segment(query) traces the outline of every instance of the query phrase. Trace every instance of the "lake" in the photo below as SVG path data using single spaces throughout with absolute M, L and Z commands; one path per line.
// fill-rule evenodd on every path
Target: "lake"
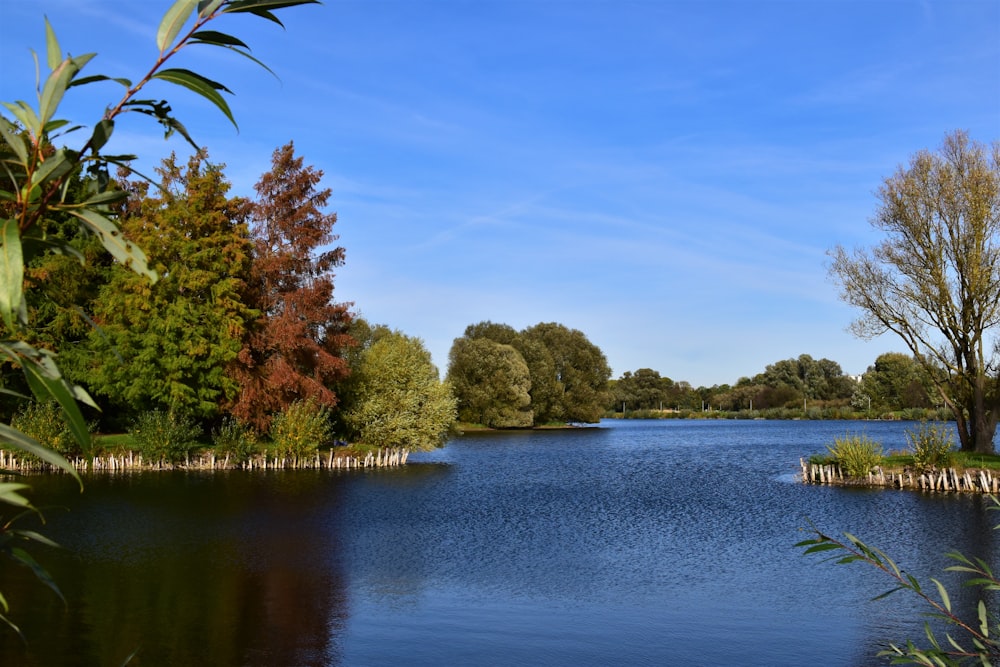
M 21 573 L 0 572 L 0 585 L 30 642 L 26 649 L 11 632 L 0 633 L 0 665 L 119 665 L 134 652 L 133 665 L 245 665 L 413 666 L 795 665 L 867 666 L 886 663 L 872 657 L 887 642 L 923 638 L 921 608 L 903 592 L 872 602 L 891 582 L 864 565 L 838 566 L 794 548 L 808 519 L 831 534 L 847 530 L 888 551 L 907 570 L 925 581 L 951 563 L 942 554 L 955 549 L 996 562 L 999 513 L 986 511 L 985 498 L 807 486 L 795 482 L 799 458 L 821 451 L 839 435 L 864 433 L 891 449 L 903 449 L 908 424 L 896 422 L 635 420 L 602 422 L 600 427 L 559 431 L 469 434 L 434 452 L 412 455 L 405 469 L 371 471 L 167 472 L 88 477 L 83 495 L 63 476 L 32 477 L 35 504 L 46 507 L 44 532 L 65 549 L 33 549 L 66 594 L 68 605 Z M 969 593 L 953 586 L 953 602 L 969 604 Z

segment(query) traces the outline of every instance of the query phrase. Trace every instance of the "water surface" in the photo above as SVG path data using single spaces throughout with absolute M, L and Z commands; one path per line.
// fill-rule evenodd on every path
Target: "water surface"
M 32 643 L 27 650 L 9 636 L 0 636 L 0 665 L 116 665 L 136 650 L 135 665 L 774 665 L 884 665 L 872 656 L 886 640 L 920 639 L 923 621 L 912 600 L 902 595 L 871 602 L 890 583 L 861 566 L 833 566 L 794 548 L 808 519 L 830 532 L 849 530 L 886 549 L 911 573 L 936 577 L 948 563 L 943 554 L 953 548 L 997 560 L 996 534 L 982 498 L 805 486 L 794 482 L 799 458 L 822 450 L 838 435 L 863 432 L 894 450 L 905 446 L 905 424 L 875 422 L 617 421 L 579 430 L 467 435 L 432 453 L 418 455 L 402 470 L 355 472 L 156 473 L 90 478 L 83 496 L 64 478 L 35 479 L 37 503 L 66 505 L 70 511 L 49 510 L 44 530 L 66 548 L 38 554 L 67 594 L 67 609 L 52 594 L 3 573 L 3 588 Z

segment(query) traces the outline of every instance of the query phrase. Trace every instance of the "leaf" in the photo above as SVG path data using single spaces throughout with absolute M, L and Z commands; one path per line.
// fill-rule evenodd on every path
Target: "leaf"
M 114 128 L 114 121 L 109 119 L 103 119 L 96 124 L 91 137 L 91 147 L 95 153 L 97 152 L 105 145 L 112 135 Z
M 27 196 L 28 201 L 35 201 L 42 186 L 48 181 L 60 179 L 72 170 L 74 166 L 73 161 L 67 158 L 66 149 L 59 149 L 56 153 L 46 158 L 39 168 L 32 174 L 31 182 L 25 185 L 28 187 Z
M 65 599 L 58 586 L 46 570 L 27 552 L 20 548 L 13 548 L 11 551 L 11 556 L 18 561 L 30 568 L 35 575 L 37 579 L 47 586 L 65 603 Z
M 871 600 L 876 601 L 885 598 L 894 593 L 900 590 L 906 589 L 906 586 L 898 586 L 893 588 L 878 595 Z
M 62 60 L 62 52 L 53 29 L 46 16 L 44 19 L 46 31 L 47 61 L 50 70 L 55 70 Z
M 194 32 L 191 37 L 191 43 L 198 43 L 211 44 L 221 46 L 237 46 L 249 50 L 248 45 L 237 38 L 228 34 L 212 30 Z
M 86 63 L 96 55 L 92 53 L 77 57 L 64 59 L 48 77 L 42 91 L 39 104 L 39 116 L 43 125 L 52 118 L 62 99 L 72 79 Z
M 946 610 L 950 612 L 951 610 L 951 605 L 950 598 L 947 591 L 942 583 L 937 579 L 931 577 L 931 581 L 936 585 L 939 595 Z
M 93 209 L 84 208 L 78 209 L 73 208 L 66 211 L 79 219 L 93 232 L 98 235 L 105 248 L 119 261 L 137 273 L 147 276 L 153 283 L 159 278 L 154 270 L 149 268 L 145 254 L 137 247 L 124 239 L 121 232 L 113 222 Z
M 22 165 L 28 163 L 28 149 L 26 139 L 18 130 L 18 129 L 5 118 L 0 115 L 0 134 L 21 161 Z
M 88 77 L 75 78 L 69 85 L 69 87 L 79 86 L 101 81 L 113 81 L 118 83 L 127 89 L 131 88 L 132 83 L 129 79 L 118 77 L 109 77 L 105 75 L 93 75 Z
M 39 543 L 49 547 L 60 548 L 59 544 L 41 534 L 31 530 L 17 529 L 15 532 L 17 536 L 27 540 Z
M 23 294 L 23 276 L 24 270 L 22 249 L 19 229 L 16 219 L 4 219 L 0 228 L 0 315 L 9 330 L 14 330 L 14 314 L 19 310 Z
M 25 497 L 18 492 L 25 490 L 30 490 L 30 485 L 19 483 L 0 483 L 0 501 L 16 507 L 28 508 L 32 507 L 31 502 Z
M 982 635 L 988 637 L 989 635 L 989 622 L 986 606 L 984 600 L 979 600 L 978 605 L 978 615 L 980 623 L 980 631 Z
M 220 7 L 226 0 L 201 0 L 198 4 L 198 15 L 203 18 L 210 15 Z
M 164 69 L 151 77 L 161 79 L 184 87 L 202 96 L 215 104 L 238 130 L 238 126 L 228 105 L 218 91 L 222 90 L 232 93 L 224 86 L 190 70 L 180 68 Z
M 13 104 L 6 102 L 2 103 L 28 131 L 36 135 L 40 134 L 43 125 L 31 107 L 24 102 L 20 100 Z
M 54 354 L 47 350 L 36 350 L 22 343 L 17 346 L 25 350 L 20 359 L 19 363 L 34 394 L 41 400 L 51 397 L 57 401 L 62 408 L 67 425 L 84 452 L 89 452 L 91 439 L 89 429 L 77 403 L 76 393 L 72 385 L 65 380 L 55 362 Z
M 76 470 L 67 460 L 57 453 L 45 447 L 41 446 L 38 442 L 6 424 L 0 423 L 0 441 L 6 442 L 12 446 L 38 457 L 54 466 L 62 469 L 72 475 L 78 482 L 82 490 L 82 482 Z
M 198 4 L 197 0 L 177 0 L 168 10 L 161 21 L 157 34 L 156 43 L 161 55 L 172 44 Z
M 233 0 L 225 5 L 222 13 L 251 13 L 271 21 L 284 28 L 283 24 L 270 10 L 280 9 L 288 7 L 310 4 L 322 4 L 317 0 Z

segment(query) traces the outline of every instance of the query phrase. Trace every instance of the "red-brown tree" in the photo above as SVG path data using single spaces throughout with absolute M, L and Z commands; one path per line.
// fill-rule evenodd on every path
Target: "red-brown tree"
M 256 243 L 246 303 L 260 313 L 232 371 L 241 388 L 232 414 L 262 430 L 267 428 L 273 416 L 296 400 L 312 398 L 321 405 L 335 406 L 338 398 L 331 387 L 350 372 L 341 352 L 354 343 L 348 331 L 352 316 L 349 303 L 336 303 L 333 299 L 333 269 L 344 264 L 344 248 L 332 246 L 338 237 L 332 233 L 337 214 L 324 212 L 331 193 L 329 189 L 317 190 L 323 172 L 303 165 L 303 158 L 295 156 L 292 142 L 274 151 L 271 171 L 261 177 L 255 188 L 258 198 L 253 205 L 251 231 Z

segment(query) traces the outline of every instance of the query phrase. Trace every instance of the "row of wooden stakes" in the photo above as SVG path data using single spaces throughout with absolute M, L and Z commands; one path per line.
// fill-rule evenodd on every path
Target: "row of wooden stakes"
M 162 461 L 148 462 L 139 454 L 128 452 L 117 455 L 99 456 L 88 459 L 77 457 L 69 461 L 78 470 L 104 471 L 111 472 L 178 469 L 195 470 L 222 470 L 241 469 L 245 470 L 318 469 L 333 469 L 338 470 L 399 467 L 406 464 L 409 452 L 406 448 L 382 448 L 363 456 L 337 455 L 332 448 L 326 456 L 318 454 L 310 457 L 271 457 L 259 455 L 242 462 L 231 461 L 229 456 L 219 459 L 212 451 L 181 463 L 169 463 Z M 58 471 L 52 466 L 36 459 L 22 457 L 17 453 L 0 450 L 0 470 L 21 473 Z
M 838 465 L 834 464 L 823 465 L 810 463 L 800 458 L 802 480 L 806 483 L 899 488 L 904 489 L 916 489 L 933 492 L 949 492 L 1000 493 L 1000 476 L 991 471 L 982 469 L 958 471 L 954 468 L 918 473 L 909 470 L 899 471 L 886 471 L 879 466 L 868 473 L 867 478 L 846 476 Z

